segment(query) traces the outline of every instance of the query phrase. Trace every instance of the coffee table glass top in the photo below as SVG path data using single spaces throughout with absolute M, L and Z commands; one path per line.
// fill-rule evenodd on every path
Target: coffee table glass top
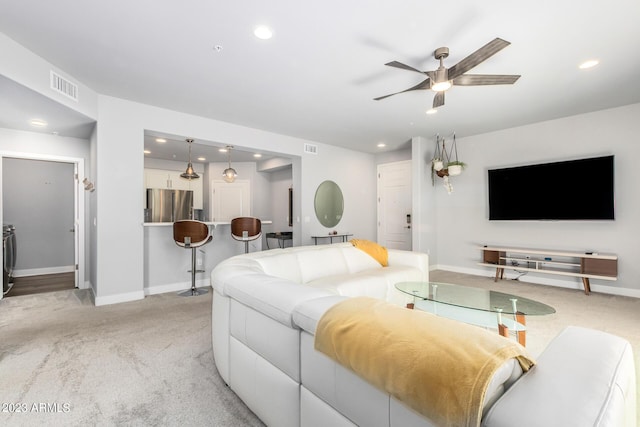
M 555 308 L 527 298 L 495 291 L 438 282 L 401 282 L 394 285 L 399 291 L 413 296 L 417 299 L 427 300 L 439 303 L 470 309 L 491 312 L 500 312 L 504 314 L 513 314 L 517 312 L 527 315 L 546 315 L 555 313 Z

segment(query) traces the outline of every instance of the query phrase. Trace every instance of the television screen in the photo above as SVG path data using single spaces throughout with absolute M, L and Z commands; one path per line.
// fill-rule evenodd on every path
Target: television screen
M 614 156 L 600 157 L 488 170 L 489 220 L 614 220 Z

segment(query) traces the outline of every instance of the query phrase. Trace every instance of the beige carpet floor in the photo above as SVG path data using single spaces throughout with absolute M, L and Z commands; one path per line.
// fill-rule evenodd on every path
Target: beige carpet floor
M 184 298 L 171 293 L 151 296 L 139 301 L 99 307 L 93 306 L 87 291 L 73 290 L 8 298 L 0 300 L 0 405 L 0 422 L 1 426 L 166 426 L 259 426 L 263 425 L 224 383 L 215 369 L 211 344 L 211 292 L 204 296 Z
M 222 381 L 216 371 L 211 346 L 211 294 L 195 298 L 183 298 L 172 293 L 150 296 L 140 301 L 94 308 L 87 291 L 74 290 L 7 298 L 0 301 L 0 404 L 12 405 L 9 412 L 0 412 L 0 426 L 52 425 L 69 426 L 100 425 L 258 426 L 263 425 Z M 506 280 L 495 283 L 491 278 L 436 271 L 431 274 L 432 280 L 493 289 L 541 301 L 556 308 L 556 314 L 528 318 L 527 346 L 534 356 L 540 353 L 552 338 L 566 326 L 576 325 L 603 330 L 627 338 L 633 345 L 637 370 L 640 366 L 640 299 L 592 293 L 589 297 L 579 291 Z

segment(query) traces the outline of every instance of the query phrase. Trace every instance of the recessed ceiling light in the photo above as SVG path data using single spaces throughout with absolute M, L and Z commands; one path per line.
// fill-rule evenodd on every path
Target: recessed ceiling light
M 254 33 L 255 36 L 260 39 L 265 40 L 272 38 L 273 34 L 272 30 L 269 27 L 262 25 L 255 28 Z
M 31 126 L 36 127 L 45 127 L 49 124 L 45 121 L 40 119 L 32 119 L 30 122 Z
M 167 141 L 166 139 L 162 138 L 157 138 L 154 140 L 158 143 L 166 143 Z
M 436 114 L 438 111 L 437 109 L 433 108 L 432 108 L 426 111 L 427 116 L 428 115 Z
M 151 151 L 150 150 L 146 150 L 145 148 L 144 153 L 145 154 L 151 154 Z
M 198 157 L 197 160 L 202 161 L 206 161 L 206 158 L 204 157 Z
M 580 69 L 586 69 L 591 68 L 599 64 L 599 61 L 594 59 L 595 60 L 589 60 L 582 63 L 579 66 Z
M 386 147 L 386 144 L 384 143 L 378 143 L 377 146 L 378 148 L 382 148 Z
M 261 158 L 262 156 L 262 154 L 258 153 L 253 154 L 253 157 L 256 158 Z
M 226 153 L 228 151 L 227 148 L 219 148 L 219 150 L 218 151 L 222 153 Z

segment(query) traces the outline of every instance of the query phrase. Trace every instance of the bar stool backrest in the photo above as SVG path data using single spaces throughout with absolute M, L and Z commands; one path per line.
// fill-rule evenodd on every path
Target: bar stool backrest
M 249 252 L 248 242 L 257 239 L 261 236 L 261 223 L 260 219 L 251 217 L 238 217 L 231 220 L 231 234 L 233 239 L 245 242 L 245 253 Z
M 209 228 L 205 223 L 193 220 L 183 220 L 174 222 L 173 227 L 173 237 L 176 244 L 184 248 L 196 247 L 201 246 L 209 242 L 213 238 L 209 234 Z

